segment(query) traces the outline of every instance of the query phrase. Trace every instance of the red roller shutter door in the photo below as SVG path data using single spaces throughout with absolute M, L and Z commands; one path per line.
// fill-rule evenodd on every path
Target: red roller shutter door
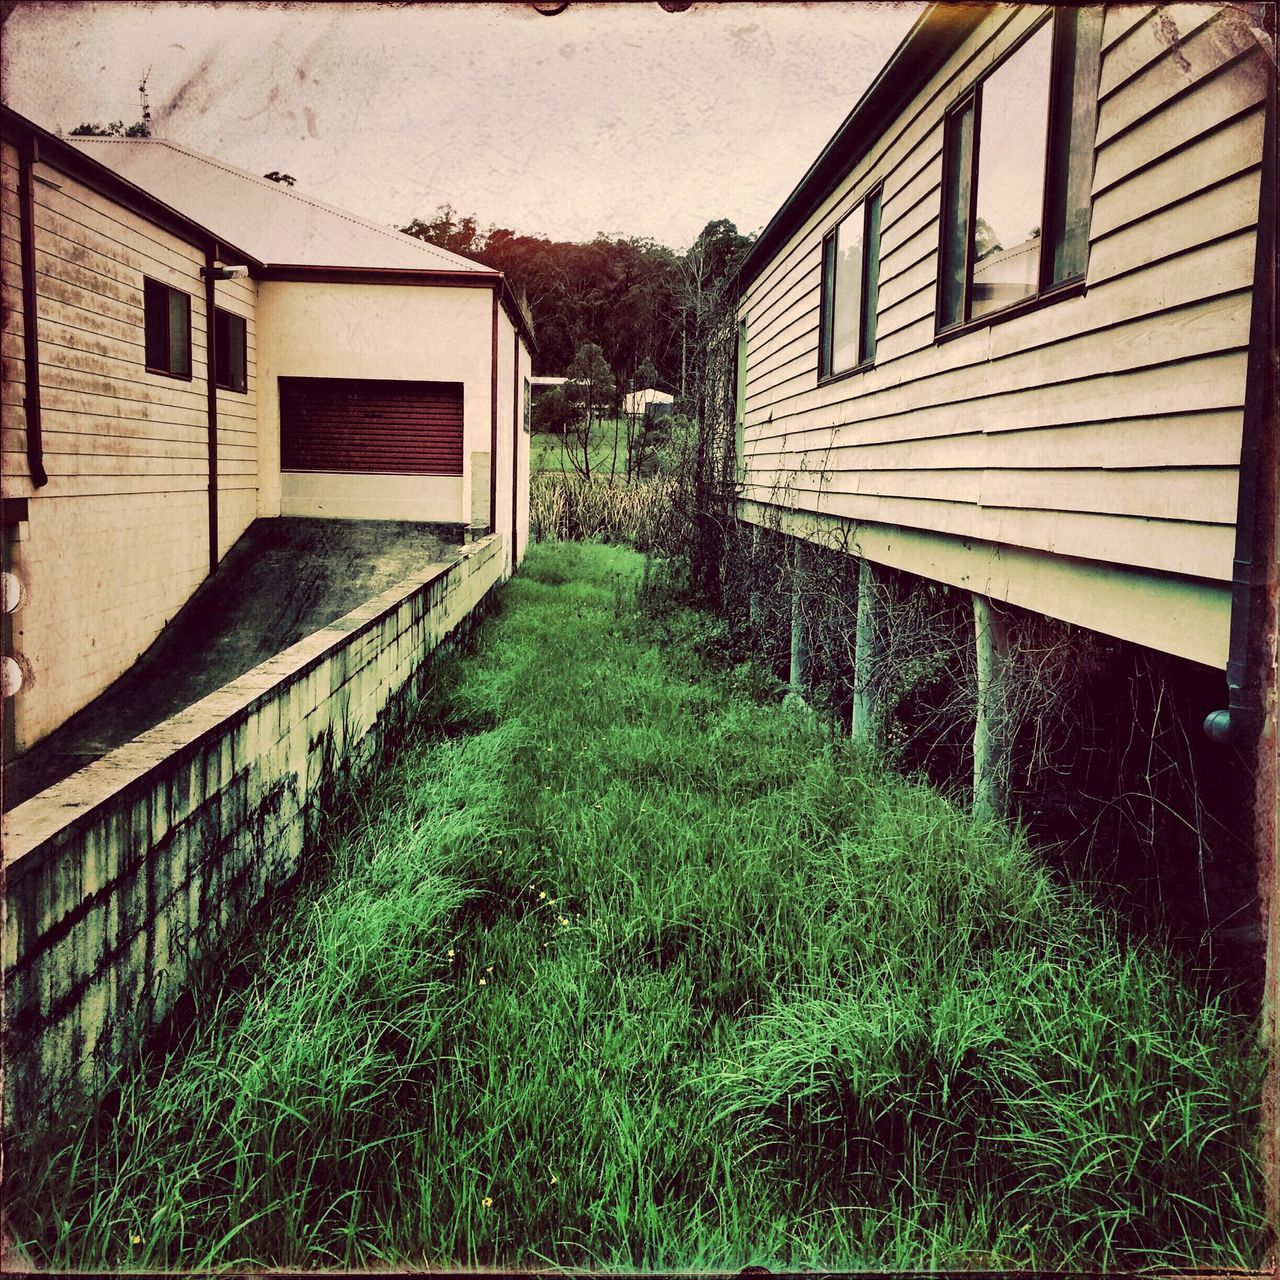
M 463 459 L 463 388 L 461 383 L 354 379 L 281 377 L 279 381 L 281 416 L 281 468 L 288 471 L 461 475 Z

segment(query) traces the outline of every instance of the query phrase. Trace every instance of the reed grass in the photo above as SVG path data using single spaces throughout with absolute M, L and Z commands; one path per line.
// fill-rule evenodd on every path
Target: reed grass
M 589 481 L 577 476 L 544 471 L 530 477 L 530 539 L 545 542 L 591 540 L 629 545 L 643 552 L 664 551 L 674 544 L 675 523 L 679 518 L 674 501 L 679 483 L 675 477 L 663 476 L 627 481 L 619 477 L 595 476 Z
M 823 730 L 800 704 L 758 697 L 768 677 L 713 659 L 715 623 L 643 586 L 641 557 L 617 546 L 536 545 L 472 658 L 445 664 L 434 716 L 389 770 L 355 797 L 326 878 L 257 944 L 256 978 L 239 993 L 208 989 L 196 1041 L 160 1068 L 124 1083 L 118 1112 L 34 1164 L 9 1172 L 9 1228 L 41 1264 L 58 1268 L 478 1266 L 737 1268 L 1248 1266 L 1259 1262 L 1265 1233 L 1254 1144 L 1261 1065 L 1251 1025 L 1195 992 L 1160 949 L 1120 939 L 1104 911 L 1053 881 L 1016 833 L 980 822 Z

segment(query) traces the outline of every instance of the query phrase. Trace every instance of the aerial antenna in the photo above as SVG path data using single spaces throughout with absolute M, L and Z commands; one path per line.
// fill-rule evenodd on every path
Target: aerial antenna
M 149 137 L 151 114 L 146 86 L 152 68 L 149 66 L 139 85 L 139 93 L 141 98 L 142 122 Z

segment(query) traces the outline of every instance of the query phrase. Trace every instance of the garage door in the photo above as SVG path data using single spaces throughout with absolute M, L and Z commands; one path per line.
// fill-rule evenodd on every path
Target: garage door
M 463 455 L 463 390 L 462 383 L 285 377 L 279 379 L 281 415 L 281 469 L 296 471 L 461 475 Z

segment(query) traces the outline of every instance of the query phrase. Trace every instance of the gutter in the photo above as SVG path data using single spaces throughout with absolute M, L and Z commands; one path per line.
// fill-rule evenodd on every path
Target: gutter
M 498 421 L 499 292 L 495 287 L 492 300 L 491 353 L 491 421 L 489 493 L 489 517 L 488 530 L 490 534 L 496 532 L 496 525 Z
M 32 167 L 39 158 L 39 142 L 33 133 L 19 140 L 19 203 L 24 342 L 24 372 L 25 376 L 24 407 L 28 468 L 33 485 L 38 488 L 47 484 L 48 479 L 43 460 L 39 348 L 38 339 L 38 304 L 35 273 L 35 223 Z
M 6 106 L 0 105 L 0 123 L 7 134 L 19 139 L 29 139 L 32 146 L 40 150 L 35 159 L 88 186 L 194 246 L 205 247 L 213 233 L 71 144 Z M 224 249 L 235 254 L 238 261 L 261 267 L 261 259 L 235 246 L 223 242 Z
M 1276 426 L 1276 359 L 1275 342 L 1276 274 L 1276 68 L 1267 60 L 1267 88 L 1248 359 L 1246 377 L 1238 493 L 1229 650 L 1227 665 L 1228 707 L 1208 714 L 1202 727 L 1210 739 L 1221 744 L 1248 743 L 1262 729 L 1264 714 L 1262 697 L 1267 644 L 1257 633 L 1265 623 L 1267 593 L 1275 591 L 1274 535 L 1265 525 L 1275 518 Z
M 511 524 L 512 528 L 511 545 L 511 568 L 513 573 L 517 566 L 518 510 L 518 485 L 517 481 L 520 439 L 522 426 L 521 419 L 520 372 L 520 333 L 516 330 L 513 334 L 513 420 Z

